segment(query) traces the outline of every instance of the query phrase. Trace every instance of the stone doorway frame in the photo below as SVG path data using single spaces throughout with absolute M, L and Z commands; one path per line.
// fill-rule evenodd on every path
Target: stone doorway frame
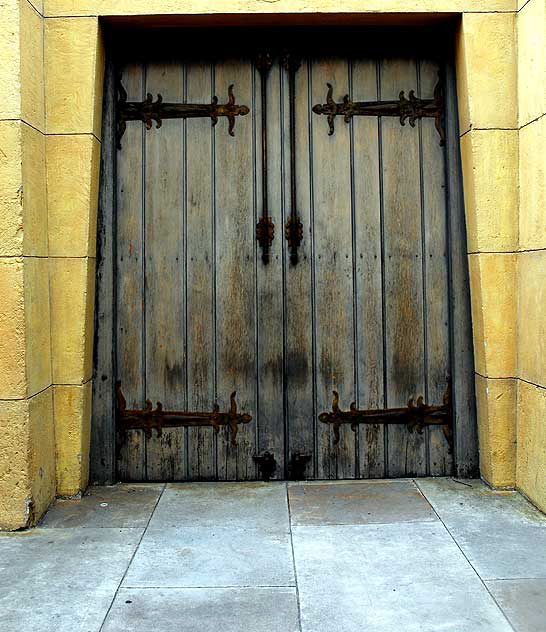
M 225 0 L 196 0 L 188 4 L 186 15 L 179 15 L 180 4 L 166 0 L 88 0 L 76 3 L 72 0 L 24 0 L 19 16 L 22 34 L 27 23 L 38 29 L 32 31 L 36 45 L 21 68 L 21 107 L 3 123 L 13 136 L 13 150 L 28 157 L 26 173 L 23 159 L 22 184 L 27 192 L 19 210 L 24 218 L 24 239 L 8 244 L 6 271 L 0 285 L 7 300 L 2 310 L 9 315 L 6 339 L 16 343 L 0 361 L 0 417 L 9 421 L 14 465 L 1 482 L 1 493 L 8 499 L 5 507 L 0 506 L 0 525 L 10 528 L 32 524 L 41 516 L 55 495 L 74 495 L 87 487 L 89 467 L 97 203 L 99 183 L 104 52 L 103 29 L 106 25 L 123 28 L 132 23 L 143 27 L 205 23 L 210 25 L 357 24 L 406 25 L 452 21 L 454 34 L 460 134 L 470 276 L 481 473 L 488 482 L 499 487 L 515 484 L 516 303 L 513 292 L 517 284 L 516 259 L 518 232 L 517 165 L 518 133 L 515 19 L 518 11 L 511 0 L 429 0 L 419 4 L 419 12 L 406 0 L 350 0 L 340 9 L 339 0 L 321 0 L 312 6 L 303 0 L 242 0 L 234 6 Z M 498 399 L 499 389 L 509 396 Z

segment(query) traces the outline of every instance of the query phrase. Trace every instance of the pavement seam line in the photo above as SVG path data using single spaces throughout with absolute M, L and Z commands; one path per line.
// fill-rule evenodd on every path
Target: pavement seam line
M 431 501 L 429 501 L 425 493 L 421 488 L 417 479 L 413 479 L 417 488 L 433 509 L 442 525 L 461 553 L 466 561 L 472 569 L 479 580 L 505 619 L 512 630 L 518 632 L 495 597 L 491 592 L 484 579 L 480 575 L 463 550 L 441 517 Z
M 289 486 L 285 482 L 286 498 L 288 512 L 290 541 L 292 557 L 294 578 L 296 596 L 297 606 L 297 615 L 299 632 L 302 632 L 301 611 L 301 607 L 296 565 L 292 529 L 292 523 L 290 502 L 289 493 Z
M 144 528 L 136 546 L 130 558 L 126 568 L 115 591 L 110 604 L 106 612 L 98 632 L 102 632 L 107 619 L 114 603 L 120 590 L 122 584 L 135 557 L 141 545 L 143 538 L 146 533 L 152 518 L 166 488 L 166 482 L 162 488 L 155 504 L 151 512 L 148 520 Z

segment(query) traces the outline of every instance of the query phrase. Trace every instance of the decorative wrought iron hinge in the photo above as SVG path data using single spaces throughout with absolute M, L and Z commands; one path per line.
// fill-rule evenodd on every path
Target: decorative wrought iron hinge
M 117 406 L 117 415 L 116 426 L 118 431 L 125 431 L 135 429 L 142 429 L 150 439 L 154 428 L 159 438 L 164 428 L 211 426 L 217 434 L 222 426 L 227 426 L 230 431 L 232 446 L 237 446 L 236 439 L 239 424 L 248 424 L 252 419 L 252 415 L 237 412 L 236 391 L 230 394 L 230 410 L 225 412 L 220 411 L 216 403 L 211 412 L 165 411 L 161 402 L 157 402 L 157 407 L 153 409 L 151 401 L 146 400 L 144 409 L 127 409 L 126 400 L 121 389 L 121 383 L 117 382 L 116 386 Z
M 257 464 L 263 481 L 268 482 L 276 471 L 277 465 L 276 461 L 272 452 L 267 451 L 260 455 L 256 455 L 252 457 L 254 462 Z
M 363 410 L 356 408 L 356 402 L 351 402 L 349 411 L 344 411 L 339 408 L 339 394 L 333 390 L 332 412 L 324 412 L 319 415 L 319 421 L 333 425 L 334 439 L 334 445 L 338 445 L 340 438 L 340 425 L 345 424 L 351 424 L 351 430 L 356 431 L 359 424 L 405 424 L 410 432 L 416 430 L 421 434 L 426 426 L 435 425 L 441 425 L 445 437 L 449 445 L 449 453 L 451 453 L 453 444 L 450 386 L 448 386 L 443 397 L 443 404 L 434 406 L 425 404 L 421 395 L 415 403 L 413 397 L 409 399 L 407 407 Z
M 290 460 L 288 464 L 288 476 L 289 480 L 305 480 L 305 473 L 307 466 L 308 462 L 310 462 L 312 458 L 312 455 L 308 453 L 297 452 L 293 452 Z
M 121 149 L 121 139 L 126 129 L 126 121 L 142 121 L 146 126 L 147 130 L 151 129 L 154 120 L 156 124 L 156 128 L 160 128 L 164 119 L 189 118 L 197 118 L 206 117 L 210 118 L 214 127 L 217 123 L 219 117 L 227 117 L 229 124 L 229 135 L 234 136 L 235 117 L 248 115 L 250 109 L 245 105 L 236 104 L 232 84 L 228 88 L 228 101 L 224 104 L 218 104 L 218 96 L 213 96 L 210 104 L 167 103 L 163 102 L 162 95 L 158 93 L 156 101 L 153 101 L 153 96 L 149 93 L 143 102 L 127 102 L 127 93 L 121 82 L 121 77 L 118 82 L 117 123 L 117 131 L 116 136 L 117 148 Z
M 415 127 L 416 120 L 426 117 L 434 118 L 436 128 L 440 136 L 440 146 L 445 145 L 445 134 L 443 126 L 444 102 L 442 78 L 439 78 L 434 90 L 434 95 L 432 99 L 423 99 L 415 96 L 414 90 L 410 90 L 407 99 L 404 91 L 400 91 L 398 100 L 384 101 L 355 102 L 351 101 L 348 94 L 344 96 L 342 103 L 336 103 L 333 98 L 333 88 L 330 83 L 326 83 L 328 90 L 325 104 L 315 104 L 311 110 L 317 115 L 326 115 L 329 127 L 329 135 L 334 134 L 334 121 L 336 116 L 343 116 L 344 122 L 349 123 L 353 116 L 381 116 L 398 117 L 402 126 L 408 120 L 411 127 Z
M 261 134 L 262 156 L 262 215 L 256 227 L 256 238 L 262 250 L 262 260 L 264 264 L 268 264 L 270 255 L 269 251 L 274 239 L 275 227 L 273 221 L 269 215 L 268 202 L 268 160 L 267 137 L 267 77 L 272 66 L 272 58 L 270 54 L 266 52 L 261 52 L 256 59 L 256 67 L 260 74 L 261 98 Z

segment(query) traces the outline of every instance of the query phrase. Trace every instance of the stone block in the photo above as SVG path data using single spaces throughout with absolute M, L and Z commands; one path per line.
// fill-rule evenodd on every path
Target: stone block
M 530 382 L 546 387 L 546 249 L 532 252 L 526 252 L 518 254 L 518 376 Z
M 101 134 L 102 90 L 104 71 L 104 56 L 97 17 L 79 17 L 68 19 L 57 18 L 46 20 L 45 35 L 46 54 L 45 58 L 46 92 L 45 96 L 47 128 L 48 134 L 77 134 L 94 133 L 99 140 Z
M 475 364 L 476 372 L 487 377 L 514 377 L 516 373 L 517 295 L 517 255 L 500 253 L 496 254 L 469 254 L 469 267 Z
M 0 104 L 0 119 L 19 119 L 21 114 L 21 75 L 20 42 L 20 27 L 19 4 L 18 0 L 8 0 L 0 3 L 0 19 L 2 26 L 0 30 L 0 58 L 2 62 L 0 66 L 0 84 L 2 88 L 2 98 Z
M 47 136 L 47 184 L 49 247 L 51 256 L 76 257 L 95 256 L 96 248 L 96 231 L 100 158 L 100 144 L 92 134 L 83 135 Z
M 24 267 L 23 258 L 9 257 L 0 257 L 0 264 L 0 326 L 0 399 L 21 399 L 27 396 L 26 366 L 25 307 L 24 280 Z
M 31 512 L 31 497 L 29 473 L 29 446 L 28 442 L 29 428 L 29 408 L 28 399 L 13 401 L 0 401 L 0 530 L 14 530 L 28 525 Z
M 28 400 L 29 404 L 29 475 L 33 514 L 32 519 L 32 524 L 36 523 L 44 514 L 55 497 L 56 487 L 55 464 L 55 434 L 53 408 L 53 387 L 49 387 Z
M 468 246 L 468 252 L 514 252 L 518 245 L 518 130 L 472 130 L 461 138 L 461 149 Z
M 51 335 L 52 339 L 52 363 L 53 383 L 58 384 L 82 384 L 91 378 L 92 369 L 93 322 L 94 302 L 95 260 L 90 258 L 50 258 Z
M 25 315 L 26 372 L 27 376 L 27 395 L 31 396 L 48 387 L 52 383 L 51 360 L 50 311 L 49 278 L 49 268 L 47 258 L 25 257 L 24 262 L 24 281 Z
M 23 212 L 23 254 L 27 255 L 44 257 L 48 255 L 47 216 L 46 184 L 45 145 L 45 135 L 28 125 L 22 124 L 22 185 L 21 196 Z
M 54 497 L 55 493 L 54 461 L 55 455 L 54 445 L 52 388 L 49 388 L 32 398 L 13 401 L 0 401 L 0 529 L 13 530 L 34 525 L 41 517 Z
M 516 15 L 512 13 L 464 13 L 457 37 L 456 53 L 457 83 L 459 99 L 459 117 L 461 134 L 472 128 L 487 129 L 495 128 L 508 129 L 517 129 L 517 58 L 516 35 Z
M 519 223 L 519 249 L 533 249 L 546 248 L 546 116 L 542 118 L 526 126 L 520 130 L 519 149 L 520 204 Z
M 22 170 L 22 123 L 18 121 L 0 121 L 0 225 L 2 229 L 0 233 L 0 256 L 16 256 L 23 254 L 23 193 Z
M 544 421 L 546 417 L 546 389 L 519 380 L 518 385 L 518 420 L 517 487 L 543 511 L 546 512 L 546 435 Z
M 518 45 L 518 88 L 519 110 L 519 125 L 522 126 L 546 113 L 546 5 L 544 0 L 530 0 L 522 8 L 517 17 Z
M 55 435 L 57 461 L 56 465 L 57 493 L 61 496 L 73 496 L 86 488 L 89 474 L 89 463 L 92 381 L 80 386 L 54 385 Z
M 405 0 L 368 0 L 364 3 L 360 0 L 346 0 L 342 3 L 337 0 L 316 0 L 311 3 L 307 0 L 283 0 L 269 1 L 265 7 L 253 0 L 241 0 L 235 4 L 227 0 L 195 0 L 181 8 L 179 0 L 48 0 L 46 6 L 46 16 L 115 15 L 194 14 L 201 15 L 223 13 L 240 13 L 244 14 L 261 13 L 382 13 L 446 12 L 450 13 L 468 11 L 515 11 L 517 0 L 422 0 L 418 2 L 409 3 Z
M 29 2 L 21 0 L 20 5 L 20 51 L 21 83 L 21 118 L 40 131 L 45 131 L 44 77 L 44 29 L 43 18 Z
M 489 379 L 476 375 L 476 397 L 479 441 L 480 451 L 480 470 L 483 477 L 489 484 L 495 487 L 510 487 L 515 485 L 516 479 L 516 407 L 517 383 L 515 379 Z

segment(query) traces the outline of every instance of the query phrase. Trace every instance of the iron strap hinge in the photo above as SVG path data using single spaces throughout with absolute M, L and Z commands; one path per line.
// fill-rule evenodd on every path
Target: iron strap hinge
M 443 123 L 444 109 L 443 81 L 440 77 L 434 89 L 433 98 L 423 99 L 415 96 L 414 90 L 410 90 L 407 99 L 404 91 L 400 91 L 398 100 L 383 101 L 353 102 L 347 93 L 340 104 L 333 100 L 333 84 L 327 83 L 327 92 L 326 103 L 313 105 L 312 111 L 316 114 L 327 116 L 329 128 L 329 135 L 334 134 L 334 121 L 336 116 L 343 116 L 344 123 L 349 123 L 353 116 L 379 116 L 398 117 L 402 126 L 408 120 L 411 127 L 415 127 L 415 121 L 425 117 L 434 118 L 436 128 L 440 137 L 440 146 L 445 145 L 445 135 Z
M 425 403 L 422 396 L 418 397 L 416 403 L 413 397 L 409 399 L 407 407 L 363 410 L 356 408 L 356 402 L 351 402 L 349 410 L 344 411 L 339 408 L 339 396 L 337 391 L 333 391 L 333 398 L 332 411 L 319 414 L 319 420 L 324 423 L 333 425 L 334 439 L 333 444 L 337 445 L 340 440 L 340 427 L 344 424 L 349 424 L 355 433 L 359 424 L 405 424 L 410 432 L 414 430 L 421 434 L 425 427 L 433 425 L 441 426 L 445 437 L 449 445 L 449 453 L 452 453 L 453 445 L 452 418 L 450 388 L 449 384 L 443 396 L 443 405 L 429 405 Z
M 150 400 L 146 400 L 144 409 L 127 409 L 126 400 L 121 389 L 121 383 L 117 381 L 116 388 L 117 410 L 116 427 L 118 431 L 137 430 L 143 430 L 148 438 L 152 438 L 152 431 L 156 429 L 157 437 L 161 437 L 163 428 L 190 427 L 200 427 L 205 426 L 212 427 L 217 434 L 222 426 L 228 426 L 230 433 L 232 446 L 236 446 L 236 438 L 239 424 L 249 424 L 252 420 L 252 415 L 245 413 L 238 413 L 236 399 L 236 391 L 230 394 L 230 410 L 222 412 L 216 403 L 211 412 L 192 411 L 165 411 L 160 401 L 154 410 Z
M 207 117 L 211 119 L 212 125 L 216 125 L 219 117 L 227 117 L 229 124 L 229 135 L 234 136 L 235 117 L 248 115 L 250 109 L 245 105 L 236 105 L 233 84 L 228 87 L 228 101 L 224 104 L 218 104 L 218 96 L 213 96 L 210 104 L 172 103 L 164 102 L 161 93 L 154 102 L 152 94 L 148 93 L 146 99 L 141 102 L 133 102 L 127 101 L 127 93 L 119 77 L 118 84 L 118 98 L 116 112 L 117 121 L 116 136 L 116 147 L 121 150 L 121 140 L 126 129 L 126 121 L 142 121 L 145 125 L 147 130 L 151 130 L 153 121 L 156 121 L 156 128 L 160 128 L 164 119 L 181 119 Z

